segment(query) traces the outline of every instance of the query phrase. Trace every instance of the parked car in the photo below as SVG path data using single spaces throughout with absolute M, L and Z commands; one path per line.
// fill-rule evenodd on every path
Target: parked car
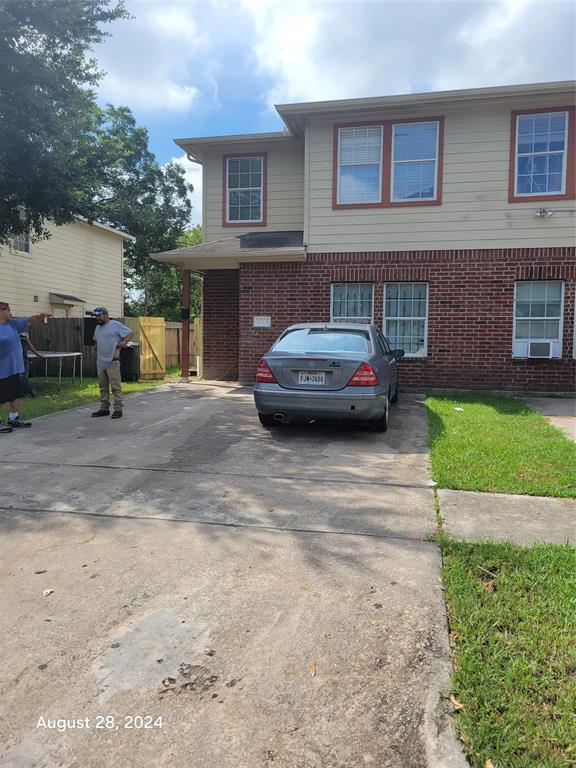
M 258 364 L 254 392 L 255 403 L 261 424 L 266 427 L 296 419 L 350 419 L 360 421 L 378 432 L 388 429 L 389 404 L 398 401 L 398 361 L 405 353 L 400 349 L 392 349 L 381 331 L 371 324 L 327 323 L 295 324 L 287 328 Z

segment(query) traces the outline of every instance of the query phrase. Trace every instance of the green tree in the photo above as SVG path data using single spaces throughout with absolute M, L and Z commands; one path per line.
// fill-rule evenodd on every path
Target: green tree
M 104 118 L 100 131 L 100 150 L 106 173 L 106 179 L 94 204 L 92 214 L 95 219 L 128 232 L 136 237 L 136 241 L 127 243 L 125 251 L 125 277 L 129 296 L 138 296 L 127 304 L 129 311 L 144 315 L 157 314 L 175 319 L 180 317 L 173 300 L 178 284 L 176 271 L 172 274 L 169 269 L 151 259 L 150 254 L 175 249 L 190 220 L 191 206 L 189 195 L 193 188 L 186 182 L 183 167 L 173 162 L 161 167 L 148 148 L 148 134 L 145 128 L 139 127 L 128 107 L 114 107 L 109 105 L 104 112 Z M 181 297 L 176 306 L 180 307 Z
M 44 219 L 60 224 L 71 222 L 77 214 L 93 218 L 94 191 L 102 186 L 104 170 L 98 147 L 103 116 L 96 106 L 94 89 L 101 77 L 94 60 L 87 57 L 88 51 L 108 34 L 101 25 L 129 16 L 121 0 L 0 0 L 0 243 L 15 234 L 29 231 L 33 235 L 44 235 Z
M 183 274 L 182 269 L 151 260 L 148 273 L 148 299 L 146 309 L 148 314 L 152 316 L 163 316 L 166 320 L 179 321 L 181 317 Z M 139 316 L 145 314 L 144 297 L 141 291 L 135 294 L 133 290 L 126 295 L 125 308 L 127 316 Z M 175 248 L 182 248 L 202 243 L 202 228 L 198 225 L 184 231 L 179 238 Z M 198 317 L 201 312 L 201 284 L 199 279 L 193 279 L 191 283 L 191 290 L 190 303 L 191 317 Z

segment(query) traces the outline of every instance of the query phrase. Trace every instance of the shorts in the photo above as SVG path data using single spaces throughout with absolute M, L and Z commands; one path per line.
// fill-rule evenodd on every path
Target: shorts
M 20 378 L 20 374 L 15 374 L 0 380 L 0 404 L 8 403 L 17 399 L 22 396 L 22 390 Z

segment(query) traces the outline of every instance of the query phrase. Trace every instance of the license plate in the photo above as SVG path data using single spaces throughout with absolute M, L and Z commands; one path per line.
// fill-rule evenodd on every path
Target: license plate
M 298 382 L 300 384 L 323 385 L 325 384 L 325 372 L 319 372 L 299 371 Z

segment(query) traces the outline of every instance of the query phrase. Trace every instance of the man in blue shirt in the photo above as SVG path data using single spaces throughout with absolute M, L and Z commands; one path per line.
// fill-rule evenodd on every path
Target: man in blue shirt
M 27 428 L 31 426 L 30 422 L 21 421 L 19 417 L 18 400 L 21 395 L 21 386 L 20 377 L 24 370 L 24 363 L 20 338 L 20 333 L 27 331 L 30 323 L 39 322 L 47 315 L 41 314 L 25 318 L 13 318 L 9 304 L 0 300 L 0 407 L 7 403 L 9 407 L 9 416 L 5 426 L 0 418 L 0 435 L 12 432 L 14 428 Z

